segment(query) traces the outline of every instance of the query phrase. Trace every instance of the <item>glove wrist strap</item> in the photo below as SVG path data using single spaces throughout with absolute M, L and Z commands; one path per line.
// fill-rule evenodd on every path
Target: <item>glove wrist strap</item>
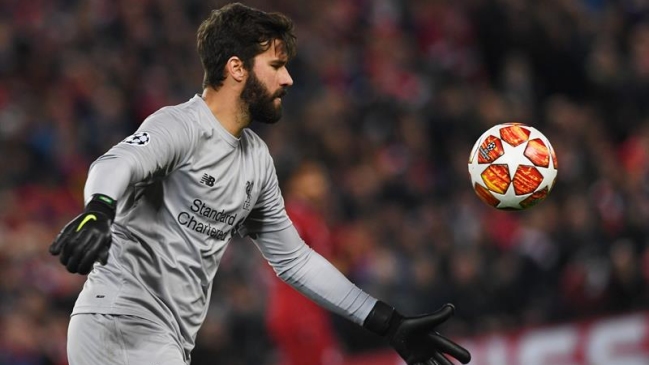
M 86 206 L 86 211 L 91 211 L 100 212 L 104 214 L 112 221 L 114 220 L 116 213 L 116 201 L 108 196 L 101 194 L 94 194 L 91 199 Z
M 381 336 L 386 336 L 394 326 L 398 325 L 398 323 L 403 317 L 392 307 L 381 301 L 377 301 L 375 305 L 363 323 L 363 327 Z

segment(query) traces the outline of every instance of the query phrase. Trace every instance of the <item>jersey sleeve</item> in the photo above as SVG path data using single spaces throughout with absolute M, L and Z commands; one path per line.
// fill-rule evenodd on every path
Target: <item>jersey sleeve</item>
M 279 231 L 263 232 L 251 237 L 265 258 L 273 268 L 278 277 L 321 306 L 361 325 L 370 312 L 377 300 L 363 291 L 352 283 L 328 261 L 308 246 L 300 237 L 294 227 L 290 226 Z
M 134 134 L 126 138 L 114 146 L 103 155 L 92 163 L 84 191 L 85 200 L 88 201 L 93 194 L 99 193 L 104 194 L 118 200 L 130 184 L 148 181 L 160 176 L 166 175 L 175 169 L 187 159 L 193 147 L 192 128 L 190 124 L 168 113 L 159 111 L 145 120 Z

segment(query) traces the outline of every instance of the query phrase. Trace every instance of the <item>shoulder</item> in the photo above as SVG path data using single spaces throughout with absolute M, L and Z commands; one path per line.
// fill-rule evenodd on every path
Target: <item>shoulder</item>
M 168 120 L 172 120 L 176 122 L 182 122 L 190 120 L 192 116 L 196 115 L 196 109 L 193 105 L 192 100 L 179 104 L 175 105 L 165 106 L 161 108 L 154 112 L 145 119 L 148 120 L 153 119 L 160 122 Z
M 188 101 L 180 104 L 163 107 L 154 112 L 145 119 L 142 125 L 151 128 L 160 128 L 165 130 L 172 134 L 177 133 L 181 133 L 191 135 L 195 134 L 203 129 L 200 123 L 200 114 L 198 109 L 195 104 L 194 99 Z

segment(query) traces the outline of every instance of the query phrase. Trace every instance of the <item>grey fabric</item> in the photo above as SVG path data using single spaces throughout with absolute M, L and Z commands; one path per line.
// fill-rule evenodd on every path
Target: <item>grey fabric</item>
M 147 118 L 137 132 L 112 148 L 92 164 L 85 190 L 86 199 L 96 193 L 102 193 L 119 201 L 113 232 L 113 245 L 106 265 L 95 264 L 76 303 L 73 314 L 94 313 L 132 315 L 152 321 L 168 329 L 170 335 L 188 352 L 193 348 L 196 335 L 207 313 L 214 277 L 225 250 L 234 235 L 251 236 L 282 278 L 319 303 L 361 324 L 376 301 L 347 280 L 332 266 L 322 258 L 313 254 L 299 237 L 286 213 L 273 162 L 266 145 L 251 129 L 245 129 L 240 139 L 227 132 L 215 118 L 203 100 L 197 96 L 183 104 L 164 108 Z
M 97 314 L 80 314 L 72 316 L 68 330 L 68 361 L 70 365 L 132 365 L 136 364 L 147 365 L 188 365 L 189 361 L 178 344 L 165 328 L 147 320 L 131 316 L 120 316 Z

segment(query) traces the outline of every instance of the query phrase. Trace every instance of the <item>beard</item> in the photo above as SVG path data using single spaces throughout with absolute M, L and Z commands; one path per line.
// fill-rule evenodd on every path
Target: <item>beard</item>
M 248 114 L 252 120 L 267 124 L 273 124 L 279 121 L 282 115 L 282 105 L 275 106 L 274 102 L 275 98 L 285 96 L 286 90 L 282 88 L 273 94 L 263 85 L 254 72 L 250 72 L 250 75 L 245 84 L 240 97 L 248 109 Z

